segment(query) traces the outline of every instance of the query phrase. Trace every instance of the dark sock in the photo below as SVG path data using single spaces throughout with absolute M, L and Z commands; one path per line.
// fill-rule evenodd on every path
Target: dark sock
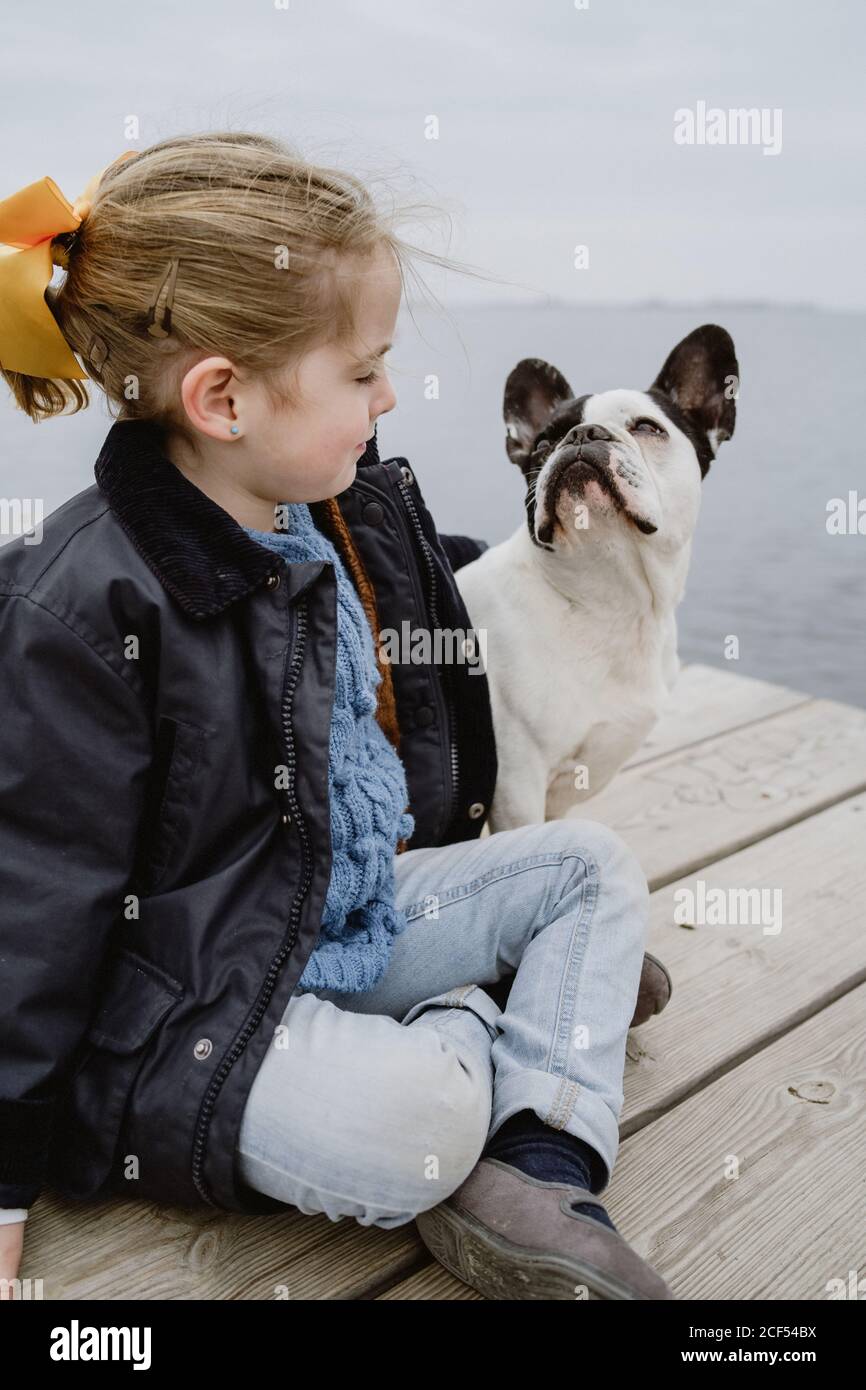
M 574 1183 L 596 1194 L 605 1183 L 606 1168 L 599 1154 L 589 1144 L 577 1137 L 547 1125 L 531 1110 L 523 1110 L 509 1117 L 485 1146 L 482 1156 L 496 1158 L 539 1180 Z M 592 1203 L 577 1204 L 575 1210 L 595 1219 L 613 1230 L 617 1229 L 603 1206 Z

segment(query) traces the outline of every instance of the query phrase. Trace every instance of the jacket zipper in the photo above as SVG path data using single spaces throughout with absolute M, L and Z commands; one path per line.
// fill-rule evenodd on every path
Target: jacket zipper
M 233 1065 L 237 1061 L 266 1012 L 284 962 L 294 948 L 299 928 L 300 912 L 312 880 L 312 860 L 308 830 L 295 795 L 295 751 L 291 723 L 291 707 L 303 658 L 303 651 L 306 634 L 307 600 L 302 598 L 297 605 L 296 636 L 288 679 L 285 683 L 282 702 L 282 722 L 289 779 L 289 784 L 285 792 L 286 801 L 302 842 L 303 871 L 302 884 L 292 903 L 287 933 L 279 950 L 271 961 L 255 1012 L 236 1039 L 211 1081 L 202 1102 L 193 1144 L 193 1181 L 202 1199 L 210 1205 L 217 1207 L 210 1195 L 202 1175 L 208 1130 L 217 1096 Z
M 441 631 L 437 601 L 437 586 L 435 566 L 428 542 L 422 528 L 415 503 L 401 469 L 401 475 L 396 481 L 412 523 L 414 532 L 423 556 L 429 578 L 428 606 L 435 628 Z M 451 771 L 451 795 L 448 819 L 446 825 L 446 834 L 455 816 L 459 782 L 459 759 L 456 732 L 456 721 L 450 683 L 442 675 L 441 680 L 447 710 Z

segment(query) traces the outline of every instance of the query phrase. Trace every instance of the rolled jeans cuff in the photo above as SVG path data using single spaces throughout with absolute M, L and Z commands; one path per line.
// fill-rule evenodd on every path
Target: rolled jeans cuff
M 495 1041 L 499 1031 L 497 1022 L 503 1011 L 489 995 L 477 984 L 465 984 L 414 1004 L 400 1022 L 405 1025 L 411 1024 L 422 1012 L 432 1008 L 461 1009 L 470 1011 L 482 1021 L 487 1029 L 491 1042 Z
M 544 1123 L 573 1135 L 589 1144 L 601 1156 L 607 1170 L 604 1187 L 609 1183 L 619 1148 L 619 1126 L 608 1105 L 592 1092 L 577 1082 L 552 1073 L 523 1069 L 498 1078 L 494 1094 L 489 1138 L 513 1115 L 525 1109 L 533 1110 Z

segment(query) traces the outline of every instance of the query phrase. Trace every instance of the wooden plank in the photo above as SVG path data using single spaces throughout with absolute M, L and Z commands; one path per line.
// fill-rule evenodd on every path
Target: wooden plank
M 167 1300 L 314 1300 L 362 1298 L 418 1267 L 429 1256 L 413 1223 L 390 1230 L 362 1227 L 353 1221 L 332 1222 L 325 1216 L 306 1216 L 290 1207 L 284 1215 L 251 1217 L 135 1202 L 71 1203 L 48 1191 L 35 1203 L 26 1226 L 21 1278 L 42 1279 L 44 1300 Z
M 812 698 L 804 693 L 739 674 L 731 670 L 695 663 L 683 666 L 663 715 L 638 752 L 625 766 L 632 767 L 781 712 L 809 702 Z
M 665 712 L 658 724 L 635 755 L 619 772 L 611 785 L 601 796 L 618 787 L 625 772 L 671 753 L 693 747 L 713 737 L 761 722 L 782 711 L 809 704 L 813 698 L 804 693 L 732 672 L 696 663 L 683 666 Z M 573 815 L 592 803 L 585 801 L 574 807 Z M 484 838 L 491 833 L 486 822 L 478 838 Z
M 620 1134 L 628 1135 L 866 979 L 862 905 L 866 897 L 866 856 L 859 850 L 866 838 L 866 795 L 842 803 L 653 893 L 648 948 L 666 964 L 673 981 L 673 996 L 663 1013 L 629 1034 Z M 697 899 L 700 882 L 706 895 L 721 891 L 725 917 L 740 916 L 740 922 L 697 921 L 679 908 L 689 903 L 682 889 Z M 779 912 L 779 931 L 771 917 L 760 921 L 739 909 L 736 894 L 764 890 L 766 907 Z M 695 925 L 679 924 L 678 915 Z
M 430 1263 L 415 1273 L 379 1295 L 377 1301 L 486 1301 L 476 1290 L 455 1277 L 439 1263 L 431 1258 L 425 1247 L 424 1251 Z
M 834 701 L 816 700 L 782 712 L 770 718 L 620 773 L 604 792 L 571 808 L 567 816 L 601 821 L 617 830 L 636 852 L 653 889 L 672 881 L 846 798 L 866 789 L 866 712 Z
M 865 986 L 860 986 L 622 1144 L 609 1192 L 611 1216 L 626 1238 L 666 1278 L 680 1299 L 827 1299 L 829 1279 L 846 1279 L 851 1268 L 866 1274 L 866 1109 Z M 739 1163 L 739 1177 L 726 1177 L 732 1155 Z

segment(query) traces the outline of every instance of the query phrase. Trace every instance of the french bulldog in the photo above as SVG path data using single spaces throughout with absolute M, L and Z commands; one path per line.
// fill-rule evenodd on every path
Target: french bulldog
M 497 748 L 498 777 L 489 818 L 490 833 L 561 816 L 578 803 L 597 794 L 640 746 L 657 720 L 679 670 L 675 609 L 683 596 L 703 481 L 721 443 L 733 436 L 740 371 L 730 335 L 716 324 L 704 324 L 678 343 L 647 390 L 621 388 L 576 396 L 558 368 L 534 358 L 520 360 L 506 379 L 503 408 L 508 458 L 523 472 L 526 517 L 510 537 L 455 572 L 473 627 L 483 642 Z

